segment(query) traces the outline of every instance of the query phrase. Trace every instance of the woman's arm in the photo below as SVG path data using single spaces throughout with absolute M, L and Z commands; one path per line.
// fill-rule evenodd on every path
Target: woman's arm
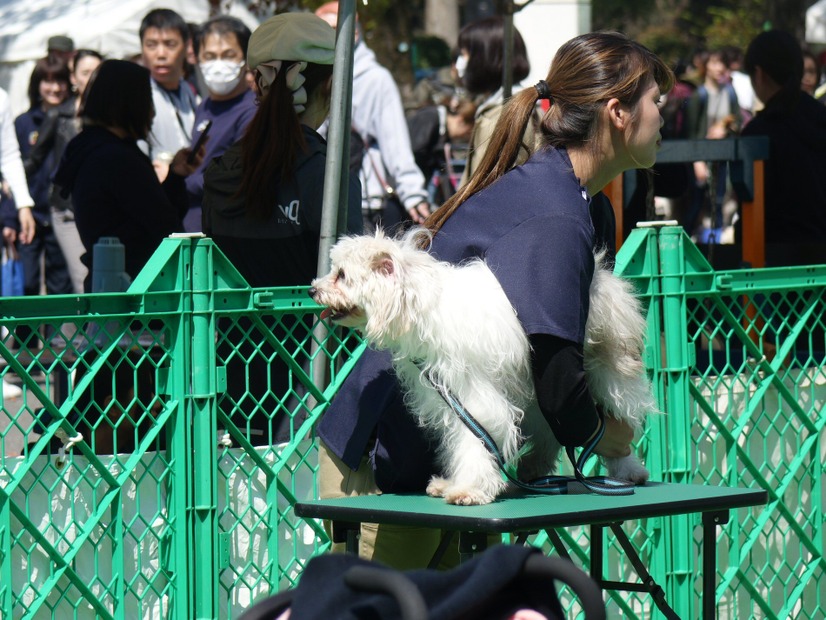
M 176 153 L 169 167 L 169 171 L 162 185 L 164 192 L 171 203 L 176 207 L 179 218 L 183 218 L 189 207 L 189 201 L 186 189 L 185 179 L 199 168 L 204 158 L 206 145 L 201 145 L 191 162 L 188 158 L 190 153 L 190 148 L 183 148 Z
M 558 441 L 565 446 L 582 446 L 598 433 L 601 425 L 605 423 L 605 434 L 594 451 L 602 456 L 617 457 L 630 454 L 630 444 L 633 439 L 633 429 L 626 424 L 600 414 L 588 388 L 585 374 L 583 349 L 581 345 L 547 334 L 535 334 L 530 336 L 533 353 L 532 364 L 538 404 Z

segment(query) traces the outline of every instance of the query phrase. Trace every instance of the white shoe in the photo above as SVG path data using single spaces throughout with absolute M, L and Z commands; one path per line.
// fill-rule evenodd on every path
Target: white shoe
M 22 389 L 14 384 L 10 383 L 4 379 L 2 380 L 3 394 L 3 399 L 11 399 L 18 398 L 22 396 Z

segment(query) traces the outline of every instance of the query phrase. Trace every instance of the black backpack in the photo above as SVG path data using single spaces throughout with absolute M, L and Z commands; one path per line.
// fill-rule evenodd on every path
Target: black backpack
M 367 145 L 363 137 L 355 128 L 351 126 L 350 134 L 349 155 L 349 169 L 352 174 L 359 175 L 361 168 Z

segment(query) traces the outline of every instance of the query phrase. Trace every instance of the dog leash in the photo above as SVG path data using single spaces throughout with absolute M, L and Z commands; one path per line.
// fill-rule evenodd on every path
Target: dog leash
M 497 460 L 501 470 L 509 481 L 518 487 L 531 492 L 546 494 L 569 494 L 569 483 L 578 482 L 587 489 L 596 494 L 614 496 L 630 495 L 635 493 L 633 483 L 605 476 L 596 476 L 586 477 L 582 471 L 586 462 L 603 436 L 605 425 L 600 411 L 600 427 L 594 437 L 584 446 L 578 458 L 575 455 L 574 448 L 566 445 L 566 452 L 573 466 L 575 476 L 551 475 L 524 482 L 515 477 L 509 472 L 504 459 L 495 442 L 483 426 L 470 414 L 459 400 L 446 388 L 435 383 L 427 372 L 422 372 L 426 379 L 471 432 L 482 441 L 486 448 Z

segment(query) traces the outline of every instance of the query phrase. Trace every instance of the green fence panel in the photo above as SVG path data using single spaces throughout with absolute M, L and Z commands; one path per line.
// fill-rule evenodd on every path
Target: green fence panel
M 0 618 L 226 618 L 235 616 L 255 598 L 293 584 L 306 560 L 329 545 L 322 527 L 297 520 L 290 511 L 296 497 L 314 495 L 316 462 L 312 428 L 364 345 L 353 333 L 316 328 L 315 307 L 304 289 L 251 289 L 208 239 L 166 239 L 127 293 L 3 299 L 2 377 L 22 379 L 23 397 L 2 401 L 0 445 Z M 249 368 L 264 368 L 258 376 L 249 377 Z M 284 436 L 275 442 L 275 428 Z M 325 377 L 317 388 L 314 377 Z
M 721 528 L 718 544 L 717 610 L 719 618 L 824 618 L 824 502 L 826 397 L 826 325 L 824 321 L 826 265 L 752 270 L 714 271 L 680 228 L 636 229 L 621 250 L 617 270 L 633 281 L 650 309 L 647 360 L 664 414 L 649 417 L 648 430 L 640 443 L 653 478 L 673 482 L 760 487 L 769 491 L 769 506 L 737 510 L 729 523 Z M 665 586 L 667 598 L 684 618 L 700 616 L 700 522 L 699 516 L 664 519 L 651 533 L 663 533 L 669 542 L 661 561 L 650 558 Z M 640 256 L 653 256 L 658 263 L 656 271 Z
M 232 618 L 259 598 L 295 584 L 310 556 L 328 551 L 330 542 L 321 524 L 294 517 L 294 502 L 317 495 L 315 425 L 364 347 L 357 334 L 322 323 L 305 287 L 252 290 L 210 240 L 196 236 L 166 239 L 126 293 L 3 299 L 1 308 L 0 375 L 22 383 L 23 397 L 3 400 L 0 414 L 0 618 Z M 769 491 L 769 506 L 737 510 L 718 533 L 717 609 L 719 618 L 824 618 L 824 500 L 826 393 L 824 302 L 826 266 L 715 272 L 679 227 L 635 229 L 618 254 L 616 271 L 633 282 L 648 312 L 648 336 L 644 357 L 662 413 L 651 414 L 637 446 L 655 480 L 698 484 L 758 486 Z M 680 617 L 699 617 L 702 569 L 699 515 L 627 522 L 625 530 Z M 648 618 L 655 614 L 648 594 L 608 592 L 609 617 Z M 634 572 L 610 533 L 605 533 L 607 579 L 634 579 Z M 573 559 L 589 569 L 587 529 L 571 528 L 558 534 L 571 547 Z M 548 536 L 542 533 L 531 542 L 552 552 Z

